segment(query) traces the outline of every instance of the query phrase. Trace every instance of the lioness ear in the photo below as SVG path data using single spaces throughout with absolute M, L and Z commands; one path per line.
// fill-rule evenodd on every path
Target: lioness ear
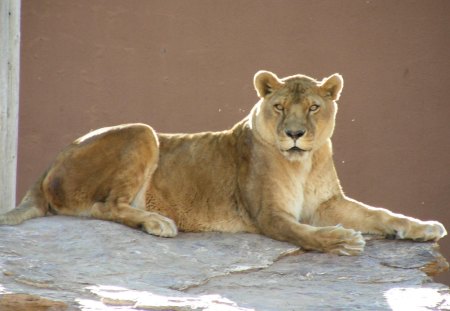
M 283 84 L 283 83 L 276 75 L 271 72 L 267 71 L 259 71 L 255 74 L 254 79 L 254 86 L 256 90 L 259 97 L 262 98 L 273 92 L 275 90 L 280 88 Z
M 340 96 L 343 86 L 343 79 L 341 75 L 337 73 L 336 73 L 325 79 L 321 82 L 320 87 L 321 91 L 322 89 L 322 96 L 329 97 L 333 100 L 338 100 Z

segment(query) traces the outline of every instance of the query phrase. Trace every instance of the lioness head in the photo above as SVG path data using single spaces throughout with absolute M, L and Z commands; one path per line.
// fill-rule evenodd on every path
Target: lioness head
M 307 76 L 297 75 L 280 79 L 273 73 L 266 71 L 260 71 L 255 74 L 254 81 L 255 88 L 261 100 L 256 104 L 251 114 L 251 124 L 259 139 L 276 148 L 289 160 L 299 160 L 306 154 L 318 148 L 330 138 L 333 132 L 337 107 L 335 101 L 339 98 L 343 85 L 343 79 L 339 74 L 335 74 L 321 81 L 317 81 Z

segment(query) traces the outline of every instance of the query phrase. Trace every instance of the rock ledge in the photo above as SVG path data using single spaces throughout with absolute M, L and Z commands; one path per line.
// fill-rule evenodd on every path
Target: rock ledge
M 413 310 L 450 310 L 450 291 L 447 286 L 433 282 L 430 277 L 448 269 L 448 264 L 439 252 L 437 244 L 405 241 L 368 240 L 365 254 L 357 257 L 342 257 L 326 254 L 301 252 L 297 247 L 261 236 L 249 234 L 197 233 L 182 233 L 174 239 L 158 238 L 114 223 L 95 220 L 55 216 L 31 220 L 19 226 L 0 228 L 0 310 L 234 310 Z

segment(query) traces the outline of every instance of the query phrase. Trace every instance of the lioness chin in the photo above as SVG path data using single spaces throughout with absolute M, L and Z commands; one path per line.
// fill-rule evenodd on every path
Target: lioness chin
M 0 224 L 18 224 L 27 219 L 53 214 L 91 217 L 118 222 L 163 237 L 174 237 L 178 231 L 211 231 L 259 233 L 281 241 L 287 241 L 306 249 L 345 255 L 357 255 L 363 251 L 365 242 L 361 233 L 378 234 L 404 239 L 422 240 L 437 240 L 446 235 L 446 230 L 441 223 L 434 221 L 422 221 L 391 212 L 385 209 L 371 207 L 346 197 L 343 193 L 333 164 L 331 138 L 334 129 L 337 104 L 343 85 L 342 77 L 337 73 L 319 82 L 301 74 L 280 79 L 272 72 L 260 71 L 254 76 L 254 85 L 260 99 L 248 116 L 228 131 L 192 134 L 156 134 L 151 127 L 143 124 L 129 124 L 100 129 L 77 139 L 57 156 L 56 160 L 27 193 L 18 207 L 0 217 Z

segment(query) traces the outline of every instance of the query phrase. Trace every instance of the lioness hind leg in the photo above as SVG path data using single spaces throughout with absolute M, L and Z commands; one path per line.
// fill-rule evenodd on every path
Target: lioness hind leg
M 99 219 L 111 221 L 123 224 L 133 228 L 141 228 L 146 232 L 153 235 L 163 237 L 173 237 L 177 235 L 178 231 L 174 221 L 157 213 L 142 210 L 134 208 L 130 205 L 125 203 L 108 203 L 96 202 L 91 209 L 91 217 Z

